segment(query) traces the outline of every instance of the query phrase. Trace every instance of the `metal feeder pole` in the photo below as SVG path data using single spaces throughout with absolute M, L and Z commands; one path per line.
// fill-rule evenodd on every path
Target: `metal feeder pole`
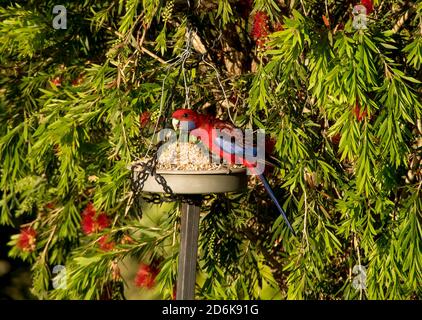
M 184 203 L 182 204 L 181 219 L 180 248 L 178 266 L 178 274 L 177 285 L 176 300 L 193 300 L 195 295 L 196 270 L 198 242 L 199 226 L 200 208 L 199 203 L 193 201 L 194 204 Z M 192 199 L 197 199 L 196 197 L 192 197 Z

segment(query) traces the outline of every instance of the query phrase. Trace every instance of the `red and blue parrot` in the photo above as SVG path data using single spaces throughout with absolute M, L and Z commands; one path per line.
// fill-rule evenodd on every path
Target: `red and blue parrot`
M 257 175 L 282 216 L 290 230 L 295 234 L 293 229 L 285 213 L 274 194 L 274 193 L 263 173 L 259 173 L 256 169 L 256 164 L 250 161 L 257 153 L 257 148 L 251 144 L 243 143 L 243 136 L 233 140 L 233 136 L 239 135 L 239 130 L 233 124 L 208 115 L 202 115 L 191 109 L 179 109 L 173 113 L 172 118 L 173 127 L 177 130 L 184 130 L 196 137 L 202 142 L 209 151 L 232 164 L 241 164 L 248 168 L 252 174 Z

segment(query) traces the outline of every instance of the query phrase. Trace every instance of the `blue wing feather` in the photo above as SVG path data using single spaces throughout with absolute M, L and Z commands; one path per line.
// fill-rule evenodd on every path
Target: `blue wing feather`
M 249 145 L 245 145 L 243 142 L 243 137 L 236 137 L 233 142 L 233 139 L 235 136 L 227 134 L 220 132 L 221 133 L 214 138 L 214 143 L 225 152 L 230 154 L 239 156 L 244 157 L 257 157 L 257 151 L 256 147 Z

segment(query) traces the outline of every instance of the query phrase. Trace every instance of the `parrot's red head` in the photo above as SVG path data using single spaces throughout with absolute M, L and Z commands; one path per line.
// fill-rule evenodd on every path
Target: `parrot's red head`
M 176 111 L 175 111 L 172 116 L 172 122 L 173 126 L 176 130 L 180 128 L 184 129 L 185 130 L 190 131 L 198 127 L 199 115 L 196 111 L 189 109 L 180 109 Z

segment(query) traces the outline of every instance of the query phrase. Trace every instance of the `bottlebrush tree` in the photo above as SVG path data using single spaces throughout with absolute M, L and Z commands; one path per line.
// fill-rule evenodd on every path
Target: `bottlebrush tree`
M 412 299 L 421 297 L 422 248 L 421 231 L 421 167 L 422 127 L 421 120 L 422 2 L 392 1 L 357 1 L 222 0 L 199 1 L 189 0 L 165 1 L 157 0 L 61 1 L 67 11 L 65 29 L 53 28 L 55 1 L 2 1 L 0 8 L 0 164 L 1 224 L 14 225 L 17 233 L 10 241 L 10 255 L 30 261 L 33 274 L 33 293 L 40 299 L 123 299 L 125 287 L 120 263 L 129 256 L 137 260 L 140 269 L 124 281 L 143 292 L 154 290 L 157 298 L 172 299 L 176 285 L 180 214 L 178 204 L 142 204 L 142 216 L 132 191 L 128 165 L 148 151 L 154 127 L 162 128 L 172 110 L 188 107 L 234 121 L 241 128 L 261 128 L 276 141 L 274 153 L 280 160 L 280 167 L 271 170 L 271 182 L 298 235 L 292 236 L 260 184 L 251 177 L 247 193 L 212 197 L 204 202 L 201 216 L 196 299 Z M 57 286 L 57 265 L 65 266 L 64 286 Z M 356 23 L 363 5 L 367 17 Z

